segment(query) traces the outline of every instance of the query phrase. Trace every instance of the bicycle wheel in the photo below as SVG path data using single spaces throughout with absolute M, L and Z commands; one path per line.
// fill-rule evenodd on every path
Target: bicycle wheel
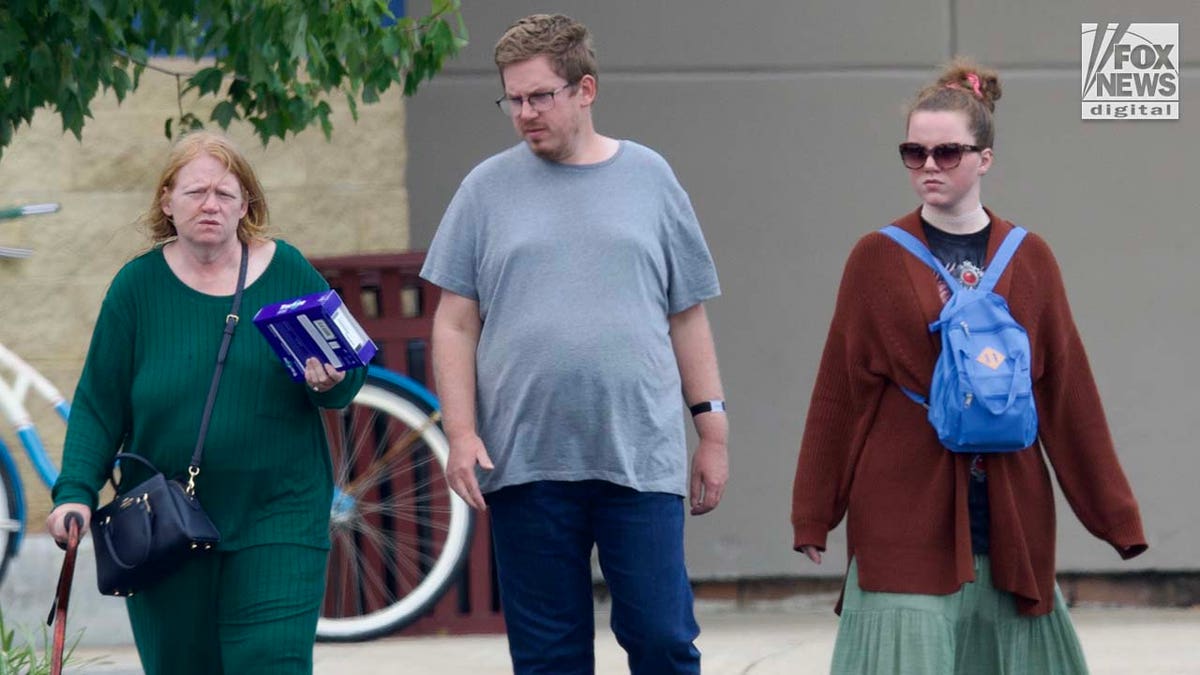
M 14 553 L 14 539 L 21 529 L 21 524 L 17 516 L 17 496 L 12 477 L 7 467 L 12 466 L 7 457 L 0 458 L 0 583 L 2 583 L 9 563 Z M 0 441 L 0 452 L 7 454 L 7 448 Z
M 317 631 L 317 640 L 342 641 L 366 640 L 398 630 L 419 618 L 443 595 L 468 553 L 473 520 L 469 507 L 449 489 L 444 476 L 449 444 L 438 423 L 439 415 L 425 403 L 394 384 L 372 375 L 349 407 L 339 411 L 326 411 L 325 423 L 333 462 L 335 487 L 330 524 L 331 542 L 326 589 Z

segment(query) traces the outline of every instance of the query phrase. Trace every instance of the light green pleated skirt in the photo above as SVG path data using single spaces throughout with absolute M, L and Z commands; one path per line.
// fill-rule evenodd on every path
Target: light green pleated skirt
M 855 563 L 850 564 L 831 671 L 835 675 L 1085 675 L 1088 671 L 1081 647 L 1057 585 L 1052 613 L 1038 617 L 1020 616 L 1010 593 L 993 588 L 987 556 L 975 556 L 976 582 L 966 584 L 957 592 L 946 596 L 861 591 Z

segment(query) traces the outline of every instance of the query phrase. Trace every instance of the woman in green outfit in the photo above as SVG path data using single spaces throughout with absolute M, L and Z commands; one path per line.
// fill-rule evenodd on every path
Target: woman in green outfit
M 312 673 L 312 642 L 323 592 L 333 473 L 318 408 L 347 406 L 364 382 L 365 371 L 339 372 L 310 358 L 303 383 L 294 383 L 262 337 L 244 321 L 231 342 L 206 441 L 195 492 L 222 535 L 217 554 L 188 561 L 166 579 L 126 600 L 139 655 L 147 675 L 282 673 Z M 291 244 L 267 236 L 268 211 L 263 189 L 243 154 L 224 136 L 204 131 L 186 136 L 174 146 L 144 218 L 154 246 L 125 265 L 113 279 L 102 305 L 69 419 L 61 474 L 53 490 L 55 508 L 48 518 L 48 529 L 57 540 L 65 540 L 64 517 L 69 510 L 80 513 L 87 524 L 116 451 L 143 455 L 167 476 L 183 474 L 193 450 L 223 328 L 236 287 L 243 248 L 248 252 L 248 269 L 240 316 L 252 317 L 262 306 L 328 288 L 326 282 Z

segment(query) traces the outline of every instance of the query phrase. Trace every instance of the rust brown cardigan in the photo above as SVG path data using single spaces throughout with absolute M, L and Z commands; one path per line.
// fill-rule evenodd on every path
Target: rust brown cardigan
M 934 276 L 925 265 L 881 233 L 862 237 L 848 258 L 807 417 L 794 484 L 792 515 L 795 547 L 814 545 L 824 550 L 827 534 L 847 515 L 848 552 L 856 561 L 863 590 L 947 595 L 974 578 L 967 500 L 969 455 L 954 455 L 940 445 L 923 409 L 906 397 L 897 384 L 927 394 L 941 341 L 926 329 L 942 309 Z M 1070 506 L 1088 531 L 1114 546 L 1125 559 L 1147 549 L 1137 504 L 1117 458 L 1088 361 L 1073 321 L 1057 263 L 1045 241 L 1032 234 L 1026 238 L 995 289 L 1008 299 L 1012 315 L 1029 331 L 1041 446 L 987 457 L 991 525 L 990 556 L 995 587 L 1014 593 L 1021 614 L 1042 615 L 1052 610 L 1055 561 L 1055 515 L 1053 491 L 1043 454 L 1048 457 Z M 989 261 L 1012 225 L 987 211 L 993 223 L 986 253 Z M 898 220 L 897 225 L 925 242 L 918 210 Z

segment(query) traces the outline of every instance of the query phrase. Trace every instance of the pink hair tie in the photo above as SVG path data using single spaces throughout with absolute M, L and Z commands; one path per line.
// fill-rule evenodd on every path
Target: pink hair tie
M 968 73 L 966 77 L 971 84 L 976 97 L 982 100 L 983 96 L 981 89 L 981 84 L 980 79 L 976 73 Z

